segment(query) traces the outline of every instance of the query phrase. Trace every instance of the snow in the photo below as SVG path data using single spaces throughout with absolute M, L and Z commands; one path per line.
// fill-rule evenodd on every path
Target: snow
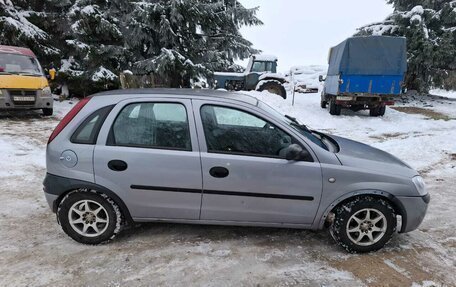
M 343 111 L 341 116 L 330 116 L 328 111 L 319 107 L 320 94 L 297 95 L 293 107 L 290 94 L 286 100 L 266 92 L 243 92 L 261 99 L 282 112 L 294 116 L 312 128 L 364 142 L 392 153 L 420 171 L 425 179 L 431 198 L 428 214 L 418 230 L 405 234 L 396 234 L 385 248 L 377 252 L 360 255 L 347 254 L 333 243 L 327 232 L 265 228 L 205 226 L 178 224 L 146 224 L 123 231 L 112 243 L 99 246 L 88 246 L 76 243 L 67 237 L 59 227 L 43 196 L 42 181 L 45 174 L 45 152 L 47 139 L 58 122 L 76 103 L 71 101 L 55 102 L 53 117 L 43 117 L 35 112 L 14 115 L 0 114 L 0 162 L 5 163 L 0 170 L 0 274 L 0 286 L 50 286 L 54 285 L 127 286 L 135 285 L 168 286 L 182 286 L 188 282 L 192 285 L 205 286 L 413 286 L 456 286 L 456 275 L 454 269 L 456 226 L 454 219 L 456 192 L 454 181 L 456 177 L 456 146 L 452 142 L 456 137 L 456 120 L 435 120 L 423 115 L 407 114 L 388 108 L 384 117 L 372 118 L 365 112 Z M 456 102 L 447 100 L 436 100 L 428 110 L 445 113 L 456 119 Z M 397 106 L 422 106 L 422 99 L 417 99 Z
M 109 70 L 105 68 L 102 66 L 100 66 L 96 72 L 91 76 L 92 81 L 96 82 L 106 80 L 115 80 L 118 76 Z
M 435 89 L 431 89 L 428 94 L 435 95 L 443 97 L 452 99 L 456 99 L 456 91 L 454 90 Z

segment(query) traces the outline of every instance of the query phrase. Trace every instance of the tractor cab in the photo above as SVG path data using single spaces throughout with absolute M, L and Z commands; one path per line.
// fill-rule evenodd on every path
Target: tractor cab
M 250 57 L 249 62 L 247 66 L 246 72 L 249 73 L 266 73 L 264 72 L 272 73 L 276 73 L 277 71 L 277 60 L 278 60 L 276 56 L 262 55 L 254 55 Z

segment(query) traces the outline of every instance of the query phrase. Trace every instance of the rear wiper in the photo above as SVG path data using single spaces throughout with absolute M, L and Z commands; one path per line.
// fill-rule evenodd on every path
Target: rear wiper
M 300 124 L 296 118 L 288 115 L 285 115 L 286 118 L 292 121 L 292 124 L 297 127 L 301 129 L 310 133 L 311 132 L 307 127 L 306 125 L 302 124 Z

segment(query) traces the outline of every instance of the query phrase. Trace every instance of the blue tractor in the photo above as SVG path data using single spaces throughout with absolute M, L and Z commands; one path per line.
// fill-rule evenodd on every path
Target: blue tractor
M 244 90 L 249 91 L 253 90 L 260 91 L 268 91 L 271 93 L 279 95 L 285 99 L 286 99 L 286 91 L 283 84 L 287 82 L 283 76 L 277 73 L 277 57 L 264 55 L 255 55 L 251 56 L 247 67 L 243 73 L 221 72 L 214 72 L 215 88 L 218 89 L 222 89 L 238 91 Z
M 338 45 L 330 49 L 329 58 L 329 66 L 326 80 L 320 75 L 320 81 L 324 81 L 324 88 L 321 95 L 321 107 L 325 108 L 329 103 L 329 111 L 331 115 L 340 115 L 342 107 L 356 111 L 369 109 L 371 116 L 383 116 L 387 105 L 394 105 L 394 96 L 400 95 L 403 89 L 403 83 L 407 67 L 406 41 L 405 37 L 373 36 L 368 37 L 357 37 L 349 38 Z

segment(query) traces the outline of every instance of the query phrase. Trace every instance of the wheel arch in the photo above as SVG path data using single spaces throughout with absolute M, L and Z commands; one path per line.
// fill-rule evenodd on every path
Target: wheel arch
M 52 206 L 52 210 L 54 213 L 57 212 L 58 207 L 63 198 L 69 193 L 76 190 L 84 189 L 93 190 L 99 193 L 104 194 L 113 200 L 119 207 L 125 219 L 126 223 L 130 224 L 134 222 L 131 216 L 130 212 L 128 208 L 122 199 L 114 192 L 104 187 L 94 183 L 62 177 L 54 175 L 47 174 L 45 180 L 44 179 L 45 192 L 55 195 L 57 195 L 57 199 L 53 202 Z
M 356 191 L 345 194 L 332 202 L 325 210 L 318 222 L 317 229 L 322 229 L 325 227 L 325 223 L 330 213 L 340 206 L 348 202 L 360 197 L 366 197 L 368 196 L 376 198 L 385 200 L 392 205 L 397 214 L 401 216 L 403 224 L 402 224 L 400 233 L 402 232 L 406 225 L 404 224 L 407 220 L 407 214 L 405 208 L 401 202 L 393 195 L 387 192 L 379 190 L 363 190 L 359 191 Z

